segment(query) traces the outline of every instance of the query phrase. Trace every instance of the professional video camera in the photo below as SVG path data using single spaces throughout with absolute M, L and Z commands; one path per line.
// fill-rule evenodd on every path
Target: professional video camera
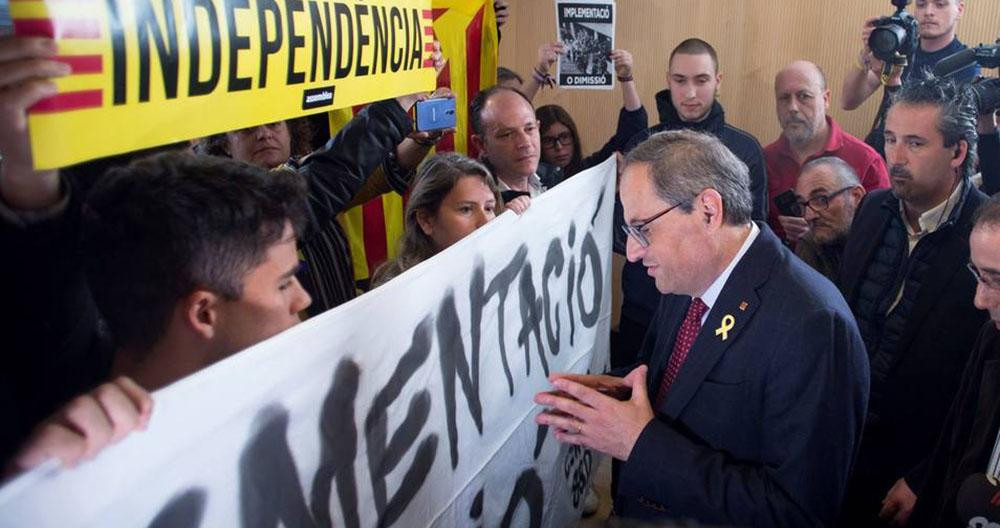
M 894 64 L 899 65 L 907 63 L 916 51 L 918 44 L 918 32 L 916 19 L 909 13 L 904 10 L 911 0 L 890 0 L 896 8 L 894 15 L 879 18 L 868 40 L 868 45 L 875 57 L 887 64 Z
M 957 52 L 941 60 L 934 66 L 933 71 L 936 76 L 941 77 L 952 75 L 976 63 L 983 69 L 1000 68 L 1000 39 L 993 45 L 982 45 Z M 980 114 L 986 114 L 997 111 L 1000 107 L 1000 79 L 994 78 L 981 78 L 969 85 L 969 90 Z

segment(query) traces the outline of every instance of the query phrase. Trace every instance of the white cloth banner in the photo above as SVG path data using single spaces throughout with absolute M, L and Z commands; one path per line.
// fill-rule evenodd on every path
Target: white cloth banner
M 550 388 L 545 374 L 556 371 L 593 372 L 606 369 L 610 321 L 610 263 L 615 167 L 613 158 L 538 197 L 522 217 L 507 213 L 435 257 L 372 292 L 155 393 L 155 405 L 148 431 L 134 433 L 93 460 L 71 470 L 38 470 L 0 488 L 0 526 L 32 527 L 115 526 L 253 527 L 464 526 L 566 526 L 577 520 L 587 484 L 598 463 L 591 452 L 558 444 L 550 431 L 535 425 L 534 393 Z

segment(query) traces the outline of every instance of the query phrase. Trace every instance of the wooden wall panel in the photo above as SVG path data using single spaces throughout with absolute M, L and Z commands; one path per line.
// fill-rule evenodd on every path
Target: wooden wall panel
M 774 109 L 773 76 L 784 65 L 796 59 L 809 59 L 825 69 L 832 92 L 831 114 L 853 135 L 863 136 L 868 131 L 881 94 L 874 95 L 863 106 L 849 113 L 838 108 L 841 82 L 854 63 L 861 46 L 861 23 L 868 17 L 890 14 L 892 7 L 888 0 L 617 0 L 616 45 L 632 51 L 636 62 L 635 78 L 652 124 L 658 123 L 653 95 L 666 86 L 666 64 L 669 51 L 685 38 L 696 36 L 709 42 L 718 50 L 723 78 L 720 98 L 730 123 L 750 131 L 764 145 L 774 140 L 780 132 Z M 502 31 L 499 63 L 529 76 L 540 44 L 555 37 L 555 4 L 549 0 L 509 0 L 513 16 Z M 543 90 L 535 97 L 536 106 L 552 103 L 563 105 L 573 116 L 581 133 L 585 154 L 597 149 L 613 134 L 618 109 L 622 103 L 620 90 L 608 91 Z M 969 45 L 994 41 L 1000 34 L 1000 0 L 966 0 L 966 11 L 959 27 L 959 38 Z

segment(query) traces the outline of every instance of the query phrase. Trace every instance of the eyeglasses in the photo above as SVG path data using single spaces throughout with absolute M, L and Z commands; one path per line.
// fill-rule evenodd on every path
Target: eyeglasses
M 650 246 L 650 242 L 645 233 L 648 225 L 654 221 L 687 202 L 680 202 L 645 220 L 635 224 L 625 224 L 620 226 L 625 234 L 634 238 L 638 242 L 641 247 L 646 248 Z
M 555 148 L 557 143 L 562 146 L 568 146 L 572 144 L 573 138 L 571 132 L 567 131 L 561 133 L 556 136 L 542 136 L 541 141 L 544 148 Z
M 802 208 L 808 207 L 818 213 L 829 208 L 830 201 L 837 196 L 855 187 L 854 185 L 845 187 L 828 195 L 821 195 L 815 196 L 805 201 L 800 201 L 799 204 Z
M 1000 290 L 1000 281 L 993 277 L 984 276 L 983 274 L 972 262 L 967 263 L 967 267 L 973 275 L 978 283 L 995 290 Z

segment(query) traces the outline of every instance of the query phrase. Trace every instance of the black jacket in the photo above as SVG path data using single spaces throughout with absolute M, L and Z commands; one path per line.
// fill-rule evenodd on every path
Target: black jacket
M 569 166 L 566 171 L 569 176 L 597 165 L 603 162 L 616 152 L 625 151 L 626 144 L 635 136 L 648 128 L 648 116 L 644 106 L 631 112 L 623 107 L 620 110 L 615 134 L 608 140 L 602 148 L 582 159 L 577 166 Z
M 923 483 L 918 482 L 910 483 L 919 498 L 910 521 L 910 527 L 967 526 L 968 522 L 960 523 L 955 516 L 955 501 L 962 483 L 971 475 L 985 473 L 1000 429 L 1000 332 L 993 321 L 989 321 L 982 327 L 966 367 L 936 448 L 926 466 L 926 478 Z
M 412 122 L 407 114 L 394 99 L 372 103 L 363 109 L 322 148 L 303 158 L 296 168 L 307 181 L 310 207 L 313 217 L 312 228 L 300 245 L 306 263 L 298 275 L 304 286 L 314 299 L 308 313 L 316 315 L 354 298 L 356 291 L 349 242 L 336 216 L 345 211 L 373 173 L 381 166 L 390 186 L 399 192 L 405 191 L 407 175 L 402 173 L 392 160 L 395 147 L 412 131 Z
M 988 315 L 973 306 L 976 281 L 966 268 L 969 257 L 969 240 L 974 212 L 987 197 L 968 184 L 963 197 L 949 219 L 934 232 L 926 235 L 918 244 L 936 244 L 937 248 L 927 263 L 929 267 L 914 299 L 910 312 L 891 357 L 880 350 L 868 350 L 873 370 L 868 420 L 845 506 L 845 525 L 852 525 L 854 520 L 873 517 L 878 513 L 879 503 L 892 484 L 928 456 L 937 438 L 978 330 Z M 889 189 L 869 193 L 856 215 L 843 255 L 840 287 L 857 318 L 861 286 L 894 216 L 899 217 L 899 201 Z

